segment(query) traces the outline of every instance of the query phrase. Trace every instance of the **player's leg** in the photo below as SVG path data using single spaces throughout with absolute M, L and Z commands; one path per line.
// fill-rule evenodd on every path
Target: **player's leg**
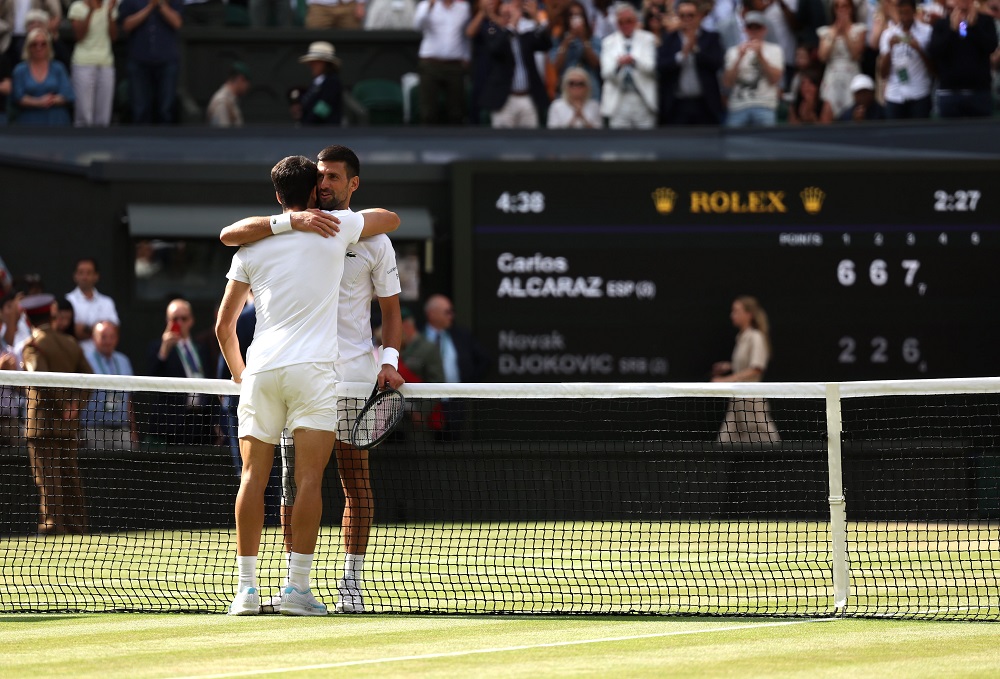
M 235 507 L 237 542 L 237 558 L 239 574 L 238 592 L 228 612 L 232 615 L 250 615 L 259 612 L 260 600 L 256 575 L 256 568 L 264 517 L 264 495 L 273 461 L 274 444 L 250 436 L 240 438 L 240 447 L 242 462 L 241 480 Z
M 296 497 L 291 516 L 292 532 L 292 550 L 289 558 L 288 585 L 284 590 L 281 613 L 288 615 L 326 615 L 326 607 L 312 597 L 310 579 L 322 510 L 322 479 L 331 455 L 335 437 L 335 432 L 303 428 L 297 428 L 294 432 L 296 462 L 295 471 Z
M 342 532 L 345 554 L 344 576 L 338 583 L 339 599 L 337 607 L 338 612 L 364 612 L 362 572 L 373 516 L 373 503 L 370 479 L 368 451 L 338 440 L 335 447 L 339 473 L 345 498 L 345 507 L 342 519 Z
M 289 586 L 287 574 L 292 548 L 292 525 L 291 520 L 296 490 L 294 479 L 294 447 L 290 432 L 286 428 L 282 433 L 279 449 L 281 468 L 281 492 L 280 519 L 285 557 L 286 577 L 278 593 L 272 596 L 268 603 L 271 612 L 280 613 L 283 590 Z
M 274 447 L 278 442 L 286 414 L 286 409 L 278 388 L 276 370 L 245 376 L 241 389 L 241 396 L 238 411 L 238 429 L 242 467 L 235 509 L 237 536 L 237 560 L 239 575 L 237 593 L 229 609 L 231 615 L 256 615 L 260 609 L 260 597 L 256 580 L 256 568 L 264 517 L 264 495 L 274 458 Z

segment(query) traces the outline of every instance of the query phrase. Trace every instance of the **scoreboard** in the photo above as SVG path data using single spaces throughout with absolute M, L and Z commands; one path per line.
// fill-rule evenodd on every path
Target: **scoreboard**
M 885 379 L 996 375 L 1000 370 L 1000 198 L 991 181 L 1000 175 L 1000 163 L 992 161 L 920 161 L 724 163 L 555 162 L 455 164 L 455 302 L 459 316 L 493 358 L 492 381 L 704 381 L 714 361 L 729 359 L 736 334 L 728 318 L 731 301 L 740 294 L 756 296 L 770 317 L 773 356 L 766 378 L 771 381 Z

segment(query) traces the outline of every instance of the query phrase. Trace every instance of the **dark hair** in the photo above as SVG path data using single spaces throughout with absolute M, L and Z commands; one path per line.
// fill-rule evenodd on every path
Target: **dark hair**
M 100 272 L 99 266 L 96 258 L 87 256 L 89 257 L 82 257 L 77 259 L 74 268 L 74 273 L 81 263 L 86 262 L 91 262 L 93 266 L 96 273 Z
M 915 10 L 917 5 L 915 0 L 897 0 L 896 4 L 897 7 L 902 5 L 909 6 Z
M 69 311 L 71 314 L 69 326 L 64 331 L 66 334 L 75 336 L 75 310 L 71 302 L 68 299 L 64 298 L 57 298 L 56 302 L 58 311 Z
M 304 156 L 290 156 L 283 159 L 272 168 L 271 177 L 274 188 L 283 207 L 291 209 L 302 209 L 308 206 L 310 196 L 317 183 L 317 172 L 315 163 Z
M 578 0 L 572 0 L 567 6 L 561 18 L 561 24 L 565 35 L 568 34 L 571 28 L 570 25 L 571 14 L 570 10 L 574 7 L 578 7 L 583 10 L 582 15 L 588 39 L 593 36 L 592 28 L 586 7 Z
M 360 162 L 354 151 L 347 147 L 342 145 L 331 145 L 319 152 L 317 160 L 324 162 L 341 162 L 345 163 L 348 180 L 352 177 L 360 175 Z

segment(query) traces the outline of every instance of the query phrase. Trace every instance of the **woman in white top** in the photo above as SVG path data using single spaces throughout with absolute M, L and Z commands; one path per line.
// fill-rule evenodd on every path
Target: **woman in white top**
M 114 58 L 111 45 L 118 35 L 117 19 L 118 15 L 117 0 L 75 0 L 69 8 L 68 17 L 72 24 L 76 41 L 72 59 L 72 82 L 76 97 L 74 125 L 79 127 L 94 126 L 108 126 L 111 120 L 115 83 Z
M 860 61 L 865 45 L 865 24 L 856 22 L 856 10 L 852 0 L 833 0 L 830 6 L 835 17 L 830 25 L 821 27 L 816 31 L 819 37 L 818 59 L 826 65 L 820 91 L 821 99 L 831 105 L 834 119 L 849 107 L 853 106 L 853 95 L 850 91 L 850 83 L 854 76 L 860 74 Z
M 739 330 L 731 361 L 714 363 L 712 371 L 712 382 L 752 382 L 761 380 L 770 358 L 769 324 L 766 313 L 754 297 L 742 296 L 733 301 L 730 316 L 733 325 Z M 718 440 L 723 443 L 772 443 L 780 441 L 765 398 L 735 398 L 730 400 L 725 418 L 720 429 Z
M 598 99 L 593 98 L 591 88 L 591 78 L 587 71 L 579 67 L 570 67 L 565 72 L 562 79 L 562 95 L 552 103 L 548 111 L 547 128 L 601 128 L 600 105 Z

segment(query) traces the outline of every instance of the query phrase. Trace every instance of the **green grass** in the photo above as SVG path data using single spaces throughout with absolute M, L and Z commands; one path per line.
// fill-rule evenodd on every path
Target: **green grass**
M 115 678 L 240 676 L 369 677 L 666 677 L 896 677 L 994 677 L 1000 673 L 1000 649 L 994 624 L 841 619 L 830 622 L 798 620 L 787 626 L 776 620 L 582 616 L 429 616 L 371 615 L 302 619 L 273 616 L 234 619 L 224 616 L 124 614 L 54 615 L 0 615 L 0 664 L 4 678 L 39 677 Z

